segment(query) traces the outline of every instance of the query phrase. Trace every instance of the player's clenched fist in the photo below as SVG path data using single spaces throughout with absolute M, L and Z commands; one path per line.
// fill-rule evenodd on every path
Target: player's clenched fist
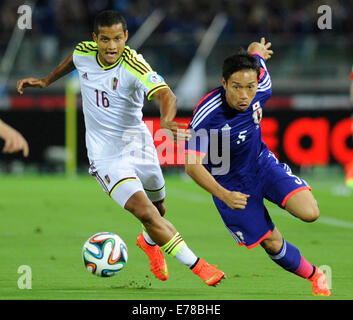
M 234 191 L 227 191 L 229 192 L 225 192 L 221 200 L 227 204 L 231 209 L 245 209 L 245 208 L 247 204 L 247 199 L 251 196 L 240 192 Z

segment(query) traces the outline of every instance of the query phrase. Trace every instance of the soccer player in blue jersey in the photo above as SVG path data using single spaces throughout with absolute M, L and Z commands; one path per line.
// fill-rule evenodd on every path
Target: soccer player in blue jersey
M 271 259 L 286 270 L 311 281 L 314 295 L 331 295 L 324 272 L 306 260 L 295 246 L 285 240 L 272 221 L 264 204 L 264 198 L 269 200 L 305 222 L 315 221 L 319 216 L 319 210 L 310 188 L 306 182 L 293 174 L 287 164 L 280 163 L 262 140 L 260 124 L 264 105 L 272 93 L 271 79 L 266 66 L 266 61 L 272 56 L 271 43 L 262 38 L 260 42 L 254 42 L 250 44 L 247 51 L 243 50 L 225 59 L 223 66 L 222 85 L 209 93 L 198 103 L 189 127 L 193 137 L 185 144 L 186 162 L 185 166 L 187 174 L 199 185 L 213 195 L 214 202 L 226 227 L 239 245 L 244 245 L 249 249 L 261 244 Z

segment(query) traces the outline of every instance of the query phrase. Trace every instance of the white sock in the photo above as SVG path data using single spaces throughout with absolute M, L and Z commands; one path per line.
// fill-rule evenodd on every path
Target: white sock
M 146 231 L 143 230 L 143 235 L 146 242 L 151 245 L 156 245 L 156 244 L 149 236 Z
M 182 263 L 187 266 L 190 267 L 194 265 L 198 259 L 198 257 L 190 250 L 186 244 L 181 248 L 180 248 L 178 252 L 175 254 L 175 258 Z
M 189 267 L 193 266 L 196 262 L 197 262 L 198 258 L 188 247 L 179 233 L 176 233 L 170 241 L 161 247 L 162 250 L 171 256 L 174 257 L 180 262 Z

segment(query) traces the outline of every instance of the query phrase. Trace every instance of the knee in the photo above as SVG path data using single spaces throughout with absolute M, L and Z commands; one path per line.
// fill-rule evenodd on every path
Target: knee
M 274 254 L 278 253 L 281 249 L 283 242 L 283 240 L 281 239 L 266 239 L 261 242 L 261 245 L 265 250 L 268 254 Z
M 317 203 L 316 199 L 312 195 L 311 191 L 305 190 L 294 195 L 288 200 L 286 204 L 285 209 L 293 215 L 298 218 L 305 222 L 312 222 L 318 219 L 320 215 L 320 212 Z
M 137 218 L 138 218 L 143 225 L 150 225 L 154 224 L 156 219 L 159 215 L 158 213 L 157 215 L 156 209 L 152 204 L 144 203 L 146 204 L 135 203 L 134 204 L 130 204 L 125 206 L 125 209 L 129 211 Z
M 153 206 L 145 205 L 146 206 L 141 206 L 135 210 L 135 215 L 140 221 L 143 225 L 151 225 L 155 224 L 155 222 L 158 216 L 159 216 L 156 212 L 155 208 Z
M 316 221 L 319 217 L 320 215 L 320 211 L 317 205 L 315 204 L 316 205 L 308 206 L 305 208 L 305 212 L 301 215 L 301 220 L 305 222 L 312 222 Z

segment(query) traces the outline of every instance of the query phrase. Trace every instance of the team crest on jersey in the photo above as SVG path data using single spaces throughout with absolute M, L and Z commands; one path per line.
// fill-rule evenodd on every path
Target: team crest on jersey
M 148 77 L 148 81 L 153 84 L 156 84 L 164 82 L 163 76 L 162 78 L 160 75 L 156 74 L 152 74 Z
M 117 90 L 118 80 L 119 79 L 115 77 L 113 78 L 112 79 L 112 90 Z
M 258 124 L 261 122 L 262 118 L 262 109 L 259 101 L 258 101 L 252 105 L 253 113 L 253 118 L 255 123 Z

